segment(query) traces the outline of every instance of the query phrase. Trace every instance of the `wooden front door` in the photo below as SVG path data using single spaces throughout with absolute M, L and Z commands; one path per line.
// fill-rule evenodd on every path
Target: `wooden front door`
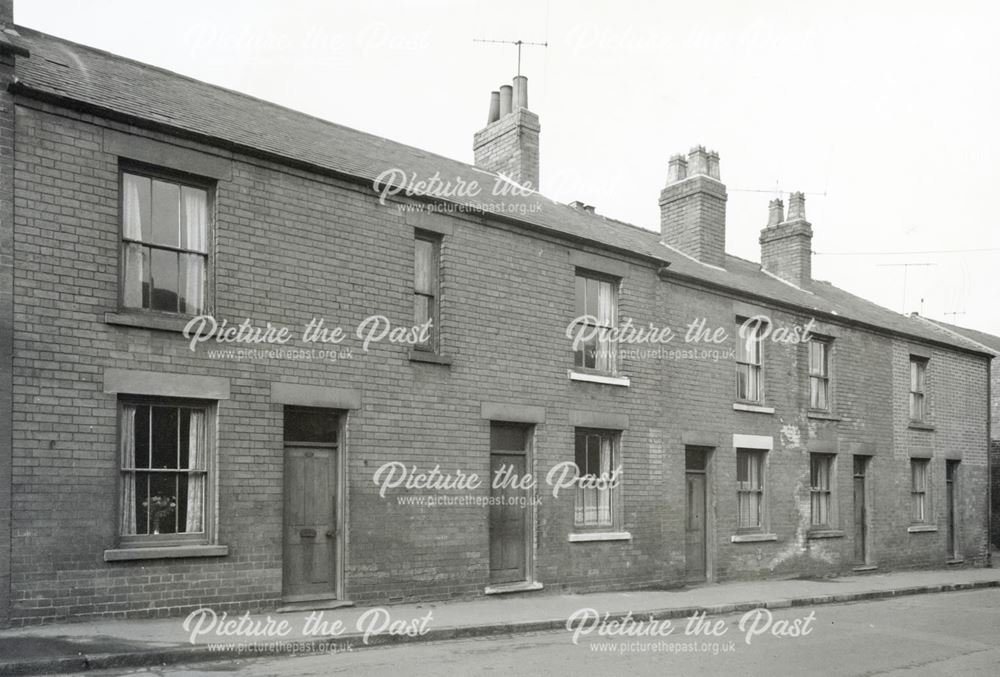
M 854 487 L 854 560 L 857 565 L 864 565 L 868 563 L 869 557 L 868 539 L 869 535 L 868 524 L 868 512 L 867 471 L 869 460 L 866 456 L 854 456 L 854 471 L 853 475 Z
M 491 504 L 489 508 L 489 534 L 490 584 L 500 584 L 526 581 L 529 550 L 530 520 L 529 491 L 514 485 L 528 473 L 528 427 L 494 423 L 491 427 L 490 479 L 491 487 Z M 505 478 L 512 481 L 498 483 L 493 480 L 498 477 Z
M 283 594 L 286 599 L 319 596 L 334 596 L 336 591 L 335 568 L 336 546 L 336 448 L 286 446 L 284 473 L 284 577 Z
M 685 532 L 686 577 L 689 582 L 705 581 L 707 572 L 707 451 L 690 448 L 686 450 L 686 509 Z

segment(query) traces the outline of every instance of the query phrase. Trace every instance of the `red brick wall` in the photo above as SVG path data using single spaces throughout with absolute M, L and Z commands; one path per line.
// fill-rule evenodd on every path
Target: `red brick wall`
M 718 434 L 711 466 L 717 579 L 850 571 L 851 538 L 806 541 L 809 441 L 839 434 L 838 490 L 842 522 L 850 519 L 851 449 L 875 449 L 877 559 L 888 567 L 943 563 L 942 535 L 906 534 L 907 515 L 888 493 L 908 476 L 894 405 L 900 392 L 895 341 L 844 326 L 835 341 L 836 422 L 805 418 L 805 347 L 766 347 L 766 399 L 774 415 L 733 411 L 733 361 L 625 358 L 630 388 L 569 381 L 572 356 L 563 332 L 574 313 L 574 272 L 569 245 L 476 218 L 455 218 L 442 246 L 441 344 L 454 361 L 450 367 L 410 362 L 405 347 L 380 344 L 372 349 L 336 363 L 222 360 L 191 352 L 179 334 L 108 325 L 103 313 L 115 309 L 119 237 L 117 159 L 103 151 L 98 121 L 23 105 L 17 109 L 14 409 L 13 558 L 14 617 L 20 623 L 71 616 L 173 614 L 199 604 L 242 609 L 277 603 L 281 590 L 282 408 L 270 402 L 269 383 L 279 380 L 363 390 L 363 407 L 349 415 L 347 446 L 348 534 L 345 595 L 359 604 L 481 595 L 489 574 L 486 508 L 410 507 L 379 497 L 371 473 L 388 460 L 488 476 L 489 421 L 480 418 L 480 401 L 506 401 L 546 407 L 546 422 L 536 427 L 536 471 L 573 458 L 572 410 L 613 412 L 630 417 L 622 442 L 624 525 L 632 540 L 571 544 L 573 497 L 543 495 L 536 526 L 536 576 L 548 589 L 590 590 L 676 584 L 683 580 L 684 431 Z M 407 324 L 412 314 L 412 228 L 393 206 L 380 206 L 369 189 L 237 157 L 231 181 L 219 182 L 216 194 L 216 316 L 299 328 L 316 315 L 349 329 L 376 312 Z M 103 393 L 102 374 L 108 367 L 229 377 L 233 398 L 219 403 L 219 542 L 230 547 L 227 558 L 104 563 L 102 551 L 116 544 L 116 396 Z M 652 265 L 633 260 L 621 287 L 619 317 L 679 330 L 699 316 L 732 332 L 737 305 L 723 296 L 658 279 Z M 976 488 L 973 436 L 986 417 L 971 404 L 985 387 L 981 360 L 940 353 L 957 376 L 934 375 L 935 448 L 969 453 L 969 495 Z M 733 432 L 775 437 L 769 465 L 771 543 L 731 543 L 736 504 Z M 978 557 L 981 538 L 969 527 L 968 557 Z M 807 320 L 767 309 L 778 324 Z M 970 502 L 969 524 L 984 523 Z M 667 348 L 684 348 L 682 335 Z

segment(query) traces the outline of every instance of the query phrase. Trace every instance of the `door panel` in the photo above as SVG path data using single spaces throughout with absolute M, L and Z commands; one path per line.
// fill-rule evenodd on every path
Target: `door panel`
M 285 447 L 284 571 L 283 596 L 335 594 L 336 515 L 335 468 L 336 450 L 329 448 L 290 447 Z
M 704 473 L 686 473 L 687 516 L 685 533 L 686 549 L 686 566 L 687 578 L 692 581 L 704 580 L 706 576 L 706 533 L 707 529 L 706 510 L 706 477 Z
M 494 500 L 489 509 L 490 565 L 490 583 L 520 582 L 526 580 L 527 529 L 528 523 L 527 491 L 510 487 L 495 487 L 490 492 Z M 491 478 L 496 476 L 497 472 L 506 465 L 517 478 L 524 478 L 526 471 L 526 454 L 491 453 Z

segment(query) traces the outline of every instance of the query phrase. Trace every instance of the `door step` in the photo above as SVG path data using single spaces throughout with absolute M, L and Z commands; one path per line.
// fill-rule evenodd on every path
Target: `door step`
M 290 613 L 320 610 L 330 610 L 334 609 L 354 606 L 353 602 L 346 600 L 341 600 L 332 598 L 324 599 L 293 601 L 287 602 L 277 609 L 277 613 Z

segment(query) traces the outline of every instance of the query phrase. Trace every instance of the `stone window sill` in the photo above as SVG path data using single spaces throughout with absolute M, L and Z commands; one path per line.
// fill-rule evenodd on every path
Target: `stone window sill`
M 806 414 L 808 418 L 815 419 L 833 421 L 843 421 L 842 417 L 835 415 L 828 411 L 818 410 L 808 410 Z
M 228 546 L 222 545 L 179 545 L 175 546 L 143 547 L 110 549 L 104 551 L 104 562 L 118 561 L 206 557 L 223 557 L 228 555 Z
M 192 318 L 187 316 L 178 316 L 162 315 L 151 313 L 127 312 L 105 312 L 104 317 L 104 323 L 113 325 L 158 330 L 178 333 L 182 333 L 185 327 Z
M 772 407 L 767 407 L 767 406 L 744 403 L 737 402 L 733 404 L 733 410 L 738 411 L 766 414 L 774 414 L 776 410 Z
M 487 586 L 484 590 L 484 595 L 495 595 L 522 592 L 534 591 L 543 589 L 543 584 L 539 582 L 533 582 L 524 581 L 509 584 L 495 585 Z
M 777 537 L 776 534 L 770 533 L 748 533 L 744 534 L 735 534 L 731 536 L 731 543 L 737 543 L 770 542 L 777 541 Z
M 807 539 L 814 539 L 842 538 L 846 535 L 844 531 L 839 529 L 815 529 L 807 532 Z
M 935 426 L 924 422 L 910 421 L 908 424 L 908 428 L 914 430 L 931 431 L 935 431 Z
M 416 362 L 442 365 L 443 366 L 451 366 L 453 359 L 449 356 L 425 350 L 410 349 L 408 357 L 409 361 Z
M 630 379 L 626 376 L 618 376 L 595 374 L 575 371 L 571 369 L 567 371 L 570 380 L 574 381 L 589 382 L 615 386 L 630 387 Z
M 631 540 L 632 536 L 629 532 L 617 531 L 611 532 L 589 532 L 571 533 L 568 538 L 569 542 L 584 542 L 607 541 L 622 541 Z
M 908 533 L 912 533 L 937 532 L 939 528 L 935 525 L 931 524 L 918 524 L 916 525 L 912 525 L 907 528 Z

